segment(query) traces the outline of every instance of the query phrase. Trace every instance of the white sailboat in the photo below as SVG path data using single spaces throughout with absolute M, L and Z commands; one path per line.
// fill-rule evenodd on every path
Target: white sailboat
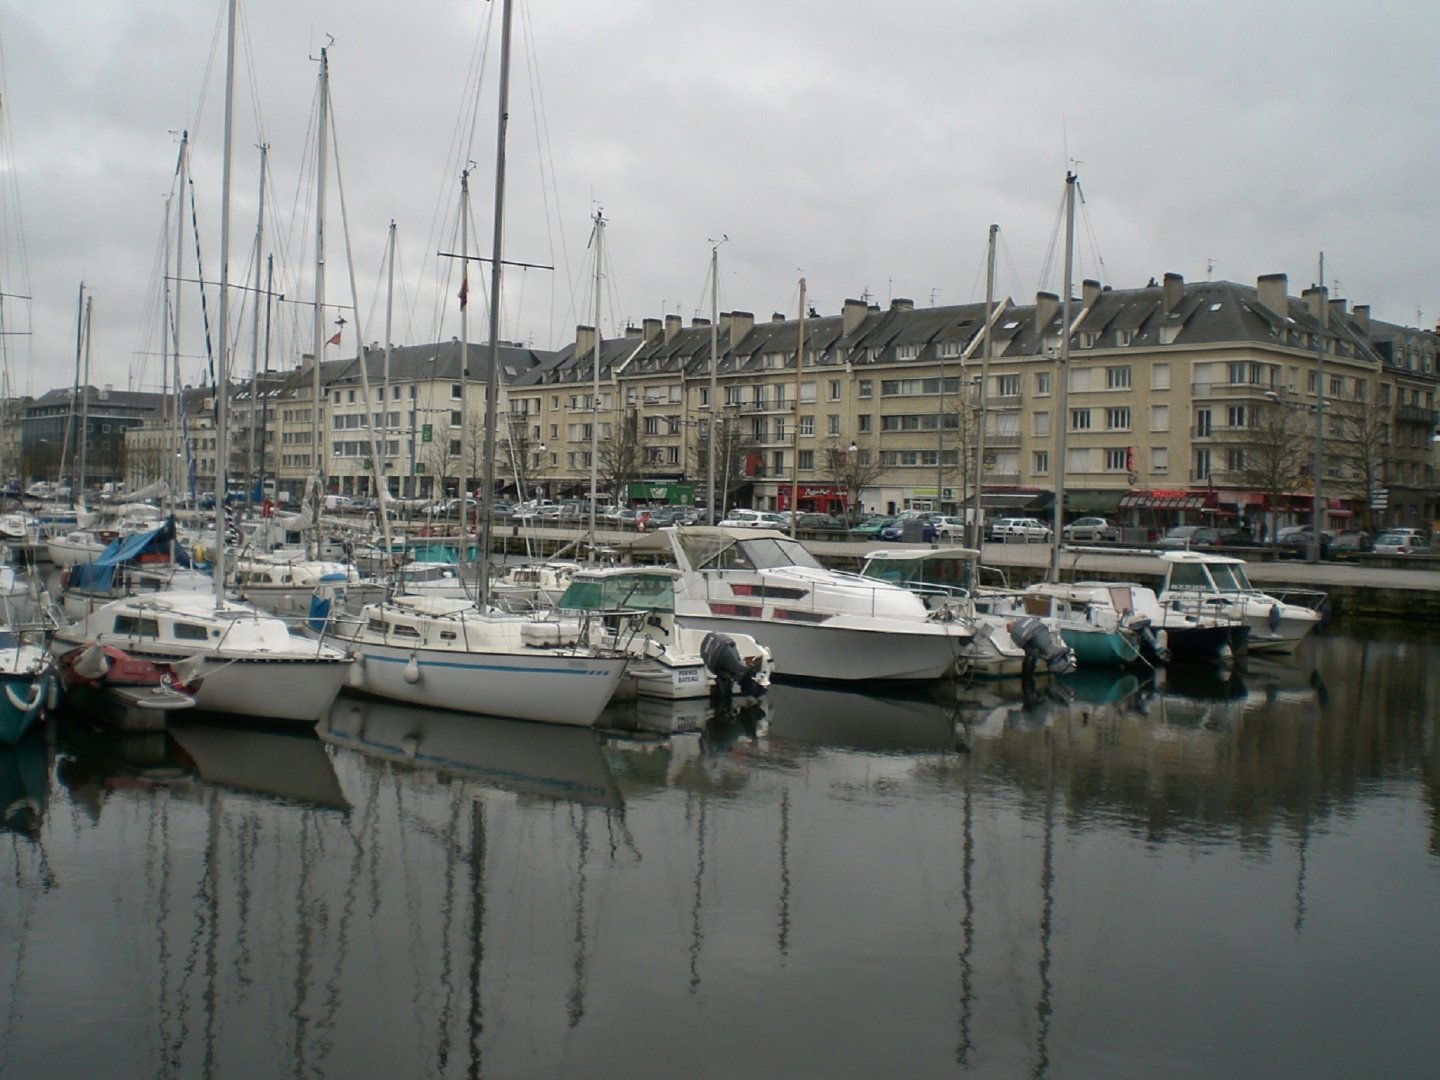
M 466 600 L 403 594 L 361 607 L 358 615 L 337 615 L 331 631 L 349 644 L 356 658 L 355 689 L 382 697 L 445 709 L 578 726 L 592 726 L 616 691 L 629 661 L 624 652 L 593 649 L 581 622 L 539 619 L 496 611 L 489 606 L 488 555 L 490 548 L 490 514 L 481 514 L 478 605 Z M 511 4 L 503 5 L 490 306 L 483 493 L 493 499 L 501 277 L 503 262 L 503 210 L 510 51 Z M 468 268 L 468 169 L 462 172 L 461 205 L 462 265 Z M 468 275 L 461 291 L 461 368 L 468 369 Z M 465 397 L 468 380 L 462 377 L 461 414 L 468 415 Z M 463 509 L 468 494 L 463 469 L 459 489 Z M 462 527 L 470 515 L 461 512 Z

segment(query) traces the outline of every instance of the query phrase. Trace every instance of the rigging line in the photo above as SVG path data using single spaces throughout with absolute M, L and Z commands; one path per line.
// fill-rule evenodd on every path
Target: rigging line
M 1059 240 L 1062 233 L 1065 214 L 1065 197 L 1062 189 L 1062 196 L 1058 205 L 1041 271 L 1040 278 L 1036 288 L 1037 292 L 1046 291 L 1046 287 L 1055 265 Z M 1063 284 L 1054 290 L 1057 296 L 1063 288 Z
M 555 263 L 555 232 L 559 232 L 562 271 L 567 282 L 571 281 L 569 244 L 559 187 L 545 101 L 529 5 L 521 5 L 522 35 L 529 61 L 532 114 L 542 175 L 548 177 L 548 183 L 539 184 L 544 207 L 550 262 Z M 556 291 L 552 278 L 550 292 L 550 309 L 547 324 L 551 339 L 556 337 L 558 329 L 555 323 Z M 572 284 L 571 303 L 573 308 L 574 289 Z
M 196 104 L 189 129 L 192 134 L 197 134 L 202 130 L 200 120 L 204 112 L 209 86 L 215 71 L 217 56 L 221 43 L 226 38 L 227 12 L 226 4 L 218 4 L 216 21 L 211 40 L 210 50 L 204 66 L 204 75 L 201 80 L 199 97 Z
M 1008 276 L 1010 280 L 1010 292 L 1012 297 L 1023 297 L 1023 285 L 1020 280 L 1018 264 L 1008 246 L 1008 237 L 1002 228 L 999 235 L 1001 259 L 1008 272 Z M 1002 302 L 997 296 L 997 302 Z
M 200 243 L 200 234 L 198 226 L 198 217 L 193 180 L 190 180 L 191 210 L 197 273 L 199 283 L 200 303 L 205 346 L 204 354 L 206 358 L 209 377 L 209 386 L 216 386 L 216 373 L 207 300 L 203 275 L 203 264 Z
M 1076 182 L 1077 191 L 1080 201 L 1083 221 L 1086 236 L 1096 257 L 1098 281 L 1104 282 L 1108 280 L 1108 272 L 1096 238 L 1093 221 L 1089 211 L 1089 204 L 1078 178 Z

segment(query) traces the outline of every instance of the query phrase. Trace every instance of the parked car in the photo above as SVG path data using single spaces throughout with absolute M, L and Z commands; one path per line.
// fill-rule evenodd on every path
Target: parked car
M 817 512 L 806 512 L 798 515 L 796 524 L 798 529 L 820 532 L 840 532 L 846 530 L 845 522 L 840 518 L 832 514 Z
M 742 527 L 772 529 L 787 529 L 789 524 L 788 516 L 777 513 L 743 508 L 731 509 L 730 514 L 718 524 L 722 527 Z
M 881 539 L 889 541 L 902 541 L 908 537 L 925 542 L 933 541 L 935 534 L 934 523 L 942 517 L 937 511 L 906 510 L 881 529 L 879 535 Z M 918 526 L 919 536 L 914 535 Z
M 1048 543 L 1052 538 L 1053 534 L 1052 530 L 1034 517 L 1001 517 L 993 520 L 987 530 L 987 539 L 1001 542 Z
M 1292 554 L 1303 557 L 1307 555 L 1313 546 L 1313 527 L 1309 525 L 1282 528 L 1277 535 L 1276 544 L 1282 554 Z M 1320 544 L 1320 557 L 1328 557 L 1330 544 L 1333 540 L 1333 534 L 1322 530 Z
M 1159 547 L 1167 549 L 1186 549 L 1224 546 L 1218 529 L 1204 526 L 1185 525 L 1171 528 L 1158 542 Z
M 1397 555 L 1428 554 L 1430 550 L 1428 543 L 1416 532 L 1406 532 L 1392 531 L 1383 533 L 1376 537 L 1374 543 L 1374 552 L 1378 554 Z
M 1119 529 L 1104 517 L 1080 517 L 1062 528 L 1062 537 L 1067 542 L 1101 542 L 1119 539 Z
M 1335 559 L 1353 558 L 1359 554 L 1373 551 L 1374 543 L 1370 534 L 1362 529 L 1347 529 L 1338 533 L 1329 546 L 1329 555 Z
M 929 524 L 929 529 L 933 534 L 933 538 L 947 543 L 962 542 L 966 539 L 968 526 L 966 520 L 957 516 L 942 516 Z
M 850 532 L 853 537 L 863 539 L 869 539 L 878 538 L 885 527 L 893 522 L 894 518 L 882 515 L 867 515 L 851 526 Z

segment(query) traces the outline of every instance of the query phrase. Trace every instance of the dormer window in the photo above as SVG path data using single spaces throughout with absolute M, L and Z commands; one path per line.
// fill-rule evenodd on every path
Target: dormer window
M 1121 329 L 1116 331 L 1117 344 L 1121 346 L 1127 346 L 1131 344 L 1134 337 L 1134 333 L 1133 329 Z
M 1080 336 L 1080 347 L 1083 349 L 1089 349 L 1094 348 L 1099 336 L 1097 332 L 1093 331 L 1085 331 Z
M 896 346 L 896 359 L 902 361 L 917 359 L 919 352 L 919 347 L 915 344 L 905 344 Z

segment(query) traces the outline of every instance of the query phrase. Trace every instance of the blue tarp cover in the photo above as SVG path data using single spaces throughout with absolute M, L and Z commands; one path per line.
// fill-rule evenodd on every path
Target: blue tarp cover
M 175 524 L 173 518 L 154 530 L 116 539 L 93 561 L 72 567 L 68 585 L 72 588 L 99 591 L 109 590 L 113 582 L 114 572 L 117 567 L 133 563 L 143 555 L 151 553 L 162 553 L 169 556 L 175 536 Z M 174 548 L 175 565 L 186 567 L 191 566 L 188 553 L 177 543 Z

